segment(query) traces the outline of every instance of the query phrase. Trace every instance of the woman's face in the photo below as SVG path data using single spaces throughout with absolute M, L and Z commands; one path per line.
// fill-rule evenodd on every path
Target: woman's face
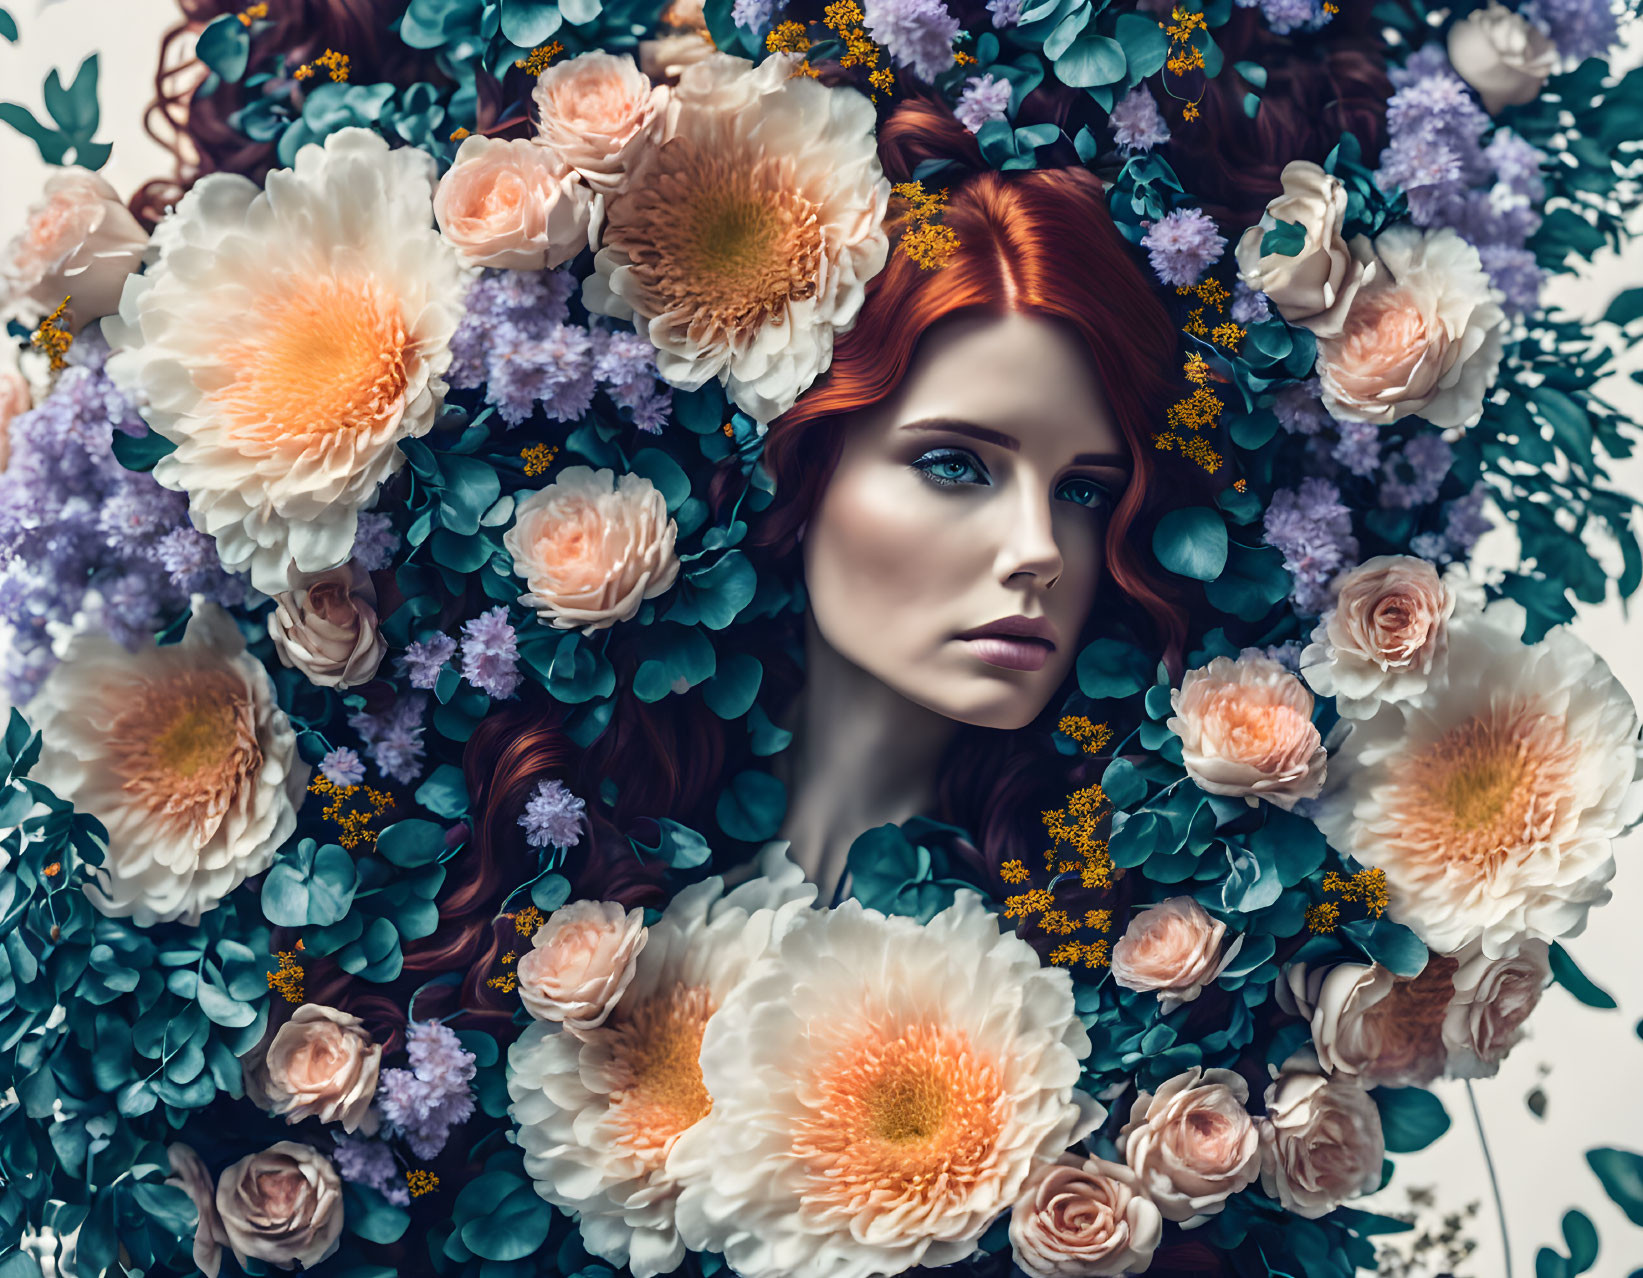
M 1128 480 L 1131 459 L 1075 330 L 1040 317 L 1011 313 L 1001 317 L 955 317 L 932 328 L 920 342 L 906 377 L 890 399 L 843 420 L 846 436 L 839 463 L 804 534 L 804 565 L 816 629 L 837 652 L 909 700 L 962 723 L 1005 729 L 1024 727 L 1043 709 L 1070 669 L 1103 573 L 1105 525 Z

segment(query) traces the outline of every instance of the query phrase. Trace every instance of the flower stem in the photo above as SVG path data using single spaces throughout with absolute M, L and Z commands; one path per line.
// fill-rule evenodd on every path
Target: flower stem
M 1495 1203 L 1503 1250 L 1505 1278 L 1513 1278 L 1512 1256 L 1502 1194 L 1471 1080 L 1467 1079 L 1464 1083 Z

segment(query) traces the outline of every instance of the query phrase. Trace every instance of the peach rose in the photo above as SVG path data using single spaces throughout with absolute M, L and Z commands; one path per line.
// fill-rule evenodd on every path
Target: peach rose
M 1316 797 L 1325 782 L 1326 755 L 1317 728 L 1312 724 L 1313 698 L 1297 678 L 1277 662 L 1252 649 L 1244 651 L 1237 660 L 1217 656 L 1207 666 L 1186 672 L 1180 688 L 1171 692 L 1173 715 L 1167 726 L 1182 739 L 1185 770 L 1202 789 L 1213 794 L 1242 797 L 1253 807 L 1259 797 L 1289 811 L 1300 799 Z
M 1449 619 L 1461 601 L 1470 608 L 1481 607 L 1482 591 L 1467 580 L 1464 569 L 1453 569 L 1443 578 L 1429 562 L 1410 556 L 1377 556 L 1343 574 L 1337 583 L 1335 605 L 1323 615 L 1301 657 L 1301 675 L 1318 694 L 1335 697 L 1338 711 L 1346 718 L 1369 718 L 1381 703 L 1406 701 L 1424 693 L 1431 679 L 1441 677 L 1446 665 Z
M 32 409 L 32 394 L 29 383 L 18 366 L 15 354 L 8 347 L 0 359 L 0 472 L 4 471 L 9 462 L 11 446 L 10 427 L 12 420 Z
M 578 466 L 565 469 L 554 483 L 522 500 L 516 508 L 515 522 L 504 537 L 504 544 L 513 559 L 514 572 L 527 583 L 519 602 L 537 610 L 539 618 L 561 629 L 582 628 L 587 634 L 633 617 L 644 600 L 661 594 L 674 584 L 680 565 L 674 549 L 678 525 L 669 517 L 663 496 L 647 478 Z
M 703 60 L 717 50 L 706 31 L 685 30 L 664 33 L 653 39 L 639 41 L 638 49 L 639 64 L 644 73 L 656 83 L 670 85 L 676 82 L 687 67 Z
M 604 1022 L 634 977 L 637 959 L 649 938 L 641 909 L 626 910 L 612 902 L 576 901 L 556 911 L 532 936 L 533 948 L 518 960 L 517 985 L 525 1009 L 536 1019 L 562 1023 L 571 1031 L 591 1030 Z
M 304 574 L 292 566 L 288 568 L 289 590 L 274 596 L 275 608 L 267 620 L 277 656 L 285 666 L 299 670 L 313 685 L 343 689 L 368 682 L 375 676 L 388 647 L 379 632 L 375 588 L 369 575 L 352 559 L 341 567 L 324 572 Z
M 1458 969 L 1453 977 L 1454 994 L 1443 1023 L 1442 1033 L 1449 1050 L 1448 1071 L 1452 1077 L 1492 1077 L 1513 1046 L 1523 1037 L 1523 1027 L 1551 979 L 1547 943 L 1529 939 L 1515 954 L 1495 959 L 1486 958 L 1476 943 L 1458 956 Z
M 1116 1141 L 1120 1152 L 1166 1220 L 1182 1222 L 1221 1212 L 1228 1197 L 1251 1184 L 1260 1173 L 1260 1143 L 1254 1122 L 1247 1110 L 1248 1085 L 1241 1076 L 1231 1070 L 1192 1068 L 1166 1081 L 1155 1094 L 1141 1091 Z
M 1241 946 L 1242 938 L 1237 938 L 1223 957 L 1220 947 L 1227 928 L 1190 897 L 1175 897 L 1134 913 L 1123 935 L 1112 948 L 1110 966 L 1114 981 L 1123 988 L 1139 992 L 1158 991 L 1164 1012 L 1196 999 L 1206 985 L 1213 981 Z
M 194 1204 L 198 1214 L 192 1251 L 192 1257 L 197 1268 L 209 1278 L 217 1278 L 221 1264 L 221 1247 L 228 1239 L 215 1204 L 214 1183 L 206 1166 L 196 1151 L 187 1144 L 177 1143 L 168 1146 L 166 1152 L 173 1175 L 166 1179 L 166 1184 L 183 1190 Z
M 1264 293 L 1287 321 L 1309 328 L 1317 337 L 1338 336 L 1357 289 L 1372 275 L 1373 267 L 1355 259 L 1341 233 L 1348 201 L 1344 184 L 1311 161 L 1291 161 L 1281 173 L 1283 193 L 1270 202 L 1260 223 L 1244 232 L 1235 249 L 1241 279 L 1252 289 Z M 1294 254 L 1262 253 L 1263 237 L 1281 221 L 1300 226 L 1305 240 Z
M 252 1257 L 280 1268 L 310 1268 L 329 1257 L 337 1249 L 343 1224 L 342 1182 L 330 1159 L 310 1146 L 283 1140 L 226 1168 L 218 1181 L 215 1198 L 227 1241 L 242 1266 Z
M 1553 40 L 1524 17 L 1496 2 L 1472 13 L 1452 26 L 1447 39 L 1447 54 L 1456 73 L 1476 92 L 1488 113 L 1495 114 L 1507 106 L 1525 104 L 1534 100 L 1558 65 L 1559 57 Z
M 1364 236 L 1352 241 L 1356 259 L 1377 264 L 1377 273 L 1354 296 L 1340 334 L 1318 342 L 1317 366 L 1324 406 L 1336 419 L 1387 424 L 1414 413 L 1441 428 L 1456 429 L 1473 424 L 1481 417 L 1484 396 L 1497 377 L 1503 346 L 1504 312 L 1476 249 L 1450 228 L 1425 231 L 1409 226 L 1393 226 L 1375 239 L 1372 249 Z
M 320 1004 L 303 1004 L 273 1036 L 262 1062 L 260 1081 L 271 1111 L 284 1115 L 288 1124 L 313 1116 L 324 1122 L 337 1122 L 350 1134 L 366 1122 L 378 1080 L 381 1052 L 359 1018 Z
M 1261 1177 L 1264 1191 L 1289 1211 L 1310 1219 L 1320 1218 L 1352 1197 L 1372 1192 L 1380 1185 L 1385 1140 L 1378 1109 L 1366 1091 L 1352 1080 L 1331 1078 L 1313 1072 L 1285 1070 L 1265 1091 L 1266 1115 L 1261 1121 Z
M 81 167 L 59 168 L 45 184 L 43 200 L 31 207 L 23 230 L 10 242 L 0 263 L 0 309 L 16 309 L 32 322 L 51 312 L 68 296 L 75 332 L 104 316 L 117 312 L 125 279 L 139 268 L 149 237 L 103 177 Z
M 584 53 L 548 68 L 539 78 L 533 96 L 539 112 L 538 141 L 564 164 L 577 171 L 594 191 L 608 196 L 624 189 L 632 151 L 648 142 L 671 95 L 667 87 L 654 85 L 629 56 L 596 51 Z
M 553 269 L 571 260 L 587 245 L 592 197 L 590 190 L 554 155 L 526 139 L 503 140 L 474 135 L 463 140 L 453 164 L 439 183 L 433 202 L 434 215 L 443 235 L 465 262 L 475 266 L 522 270 Z
M 1015 1263 L 1032 1278 L 1079 1278 L 1143 1273 L 1148 1268 L 1163 1231 L 1160 1210 L 1144 1193 L 1135 1174 L 1126 1166 L 1069 1152 L 1031 1173 L 1011 1212 L 1009 1232 Z
M 1341 964 L 1311 970 L 1304 963 L 1289 966 L 1277 988 L 1279 1005 L 1310 1020 L 1315 1052 L 1322 1070 L 1356 1079 L 1362 1087 L 1426 1085 L 1444 1073 L 1448 1053 L 1443 1034 L 1444 1017 L 1453 991 L 1454 960 L 1432 955 L 1419 977 L 1399 978 L 1382 965 Z

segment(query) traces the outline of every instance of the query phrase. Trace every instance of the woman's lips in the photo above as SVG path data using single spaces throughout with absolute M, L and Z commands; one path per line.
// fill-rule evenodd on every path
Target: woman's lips
M 991 636 L 963 639 L 975 656 L 988 664 L 1005 669 L 1028 671 L 1037 671 L 1043 668 L 1054 647 L 1045 640 Z

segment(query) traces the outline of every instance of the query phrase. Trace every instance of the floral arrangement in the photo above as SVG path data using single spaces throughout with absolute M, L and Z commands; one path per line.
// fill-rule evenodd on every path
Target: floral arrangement
M 95 61 L 46 85 L 47 122 L 7 103 L 2 115 L 61 167 L 0 261 L 9 338 L 0 378 L 0 604 L 11 715 L 0 761 L 0 1272 L 405 1275 L 886 1275 L 939 1265 L 961 1273 L 1353 1275 L 1404 1222 L 1350 1205 L 1450 1123 L 1428 1083 L 1493 1075 L 1551 982 L 1602 1003 L 1563 945 L 1607 897 L 1615 839 L 1643 816 L 1638 713 L 1613 675 L 1566 627 L 1576 607 L 1643 584 L 1631 499 L 1605 482 L 1636 430 L 1594 393 L 1616 339 L 1542 305 L 1543 281 L 1621 242 L 1643 76 L 1609 71 L 1622 12 L 1607 0 L 1378 5 L 1371 19 L 1323 0 L 1097 4 L 1087 0 L 840 0 L 820 11 L 763 0 L 410 0 L 316 34 L 273 0 L 198 21 L 192 106 L 235 140 L 148 226 L 100 176 Z M 1152 443 L 1215 493 L 1158 520 L 1149 553 L 1205 606 L 1178 677 L 1119 619 L 1082 651 L 1053 742 L 1092 777 L 1042 818 L 1044 855 L 983 870 L 972 832 L 922 819 L 865 832 L 850 851 L 850 896 L 828 909 L 774 839 L 787 797 L 767 765 L 788 743 L 769 679 L 804 592 L 748 551 L 775 486 L 761 459 L 768 426 L 820 380 L 893 252 L 939 272 L 957 241 L 942 219 L 945 161 L 893 186 L 875 149 L 882 116 L 910 93 L 945 102 L 995 170 L 1087 166 L 1179 324 L 1182 391 Z M 586 750 L 635 703 L 726 721 L 743 751 L 702 829 L 631 807 L 646 778 L 542 779 L 516 811 L 501 907 L 465 915 L 491 862 L 469 750 L 499 709 L 532 697 Z M 1252 210 L 1189 189 L 1198 158 L 1283 101 L 1285 68 L 1353 22 L 1369 32 L 1387 88 L 1318 160 L 1275 155 L 1277 194 Z M 594 824 L 616 825 L 662 903 L 630 907 L 582 876 Z M 1637 1219 L 1643 1154 L 1610 1148 L 1588 1155 L 1605 1189 Z M 1542 1272 L 1589 1270 L 1596 1232 L 1574 1211 Z M 1491 526 L 1516 533 L 1518 567 L 1486 583 L 1467 565 Z M 1606 318 L 1635 335 L 1643 290 L 1630 290 Z M 446 940 L 481 966 L 429 964 Z

